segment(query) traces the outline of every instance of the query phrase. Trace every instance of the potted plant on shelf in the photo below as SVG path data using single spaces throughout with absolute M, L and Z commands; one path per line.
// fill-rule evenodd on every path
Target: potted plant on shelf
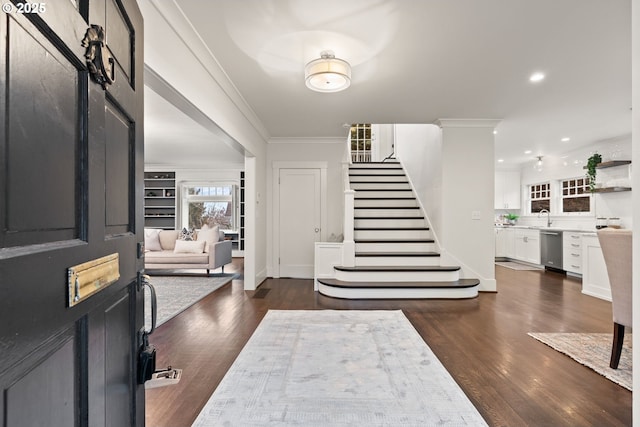
M 513 213 L 507 213 L 505 216 L 505 218 L 510 225 L 514 225 L 519 217 L 519 216 Z
M 596 187 L 596 166 L 602 162 L 602 158 L 600 154 L 596 152 L 592 156 L 588 158 L 586 167 L 587 171 L 587 176 L 589 180 L 589 185 L 591 192 L 594 192 Z

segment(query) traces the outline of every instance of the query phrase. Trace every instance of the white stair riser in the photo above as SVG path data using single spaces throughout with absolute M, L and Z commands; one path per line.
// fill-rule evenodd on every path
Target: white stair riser
M 403 200 L 383 199 L 365 200 L 359 199 L 355 199 L 355 207 L 369 207 L 373 208 L 380 207 L 394 207 L 401 208 L 410 207 L 414 207 L 418 206 L 417 201 L 414 199 Z
M 425 243 L 423 242 L 417 243 L 359 243 L 355 242 L 355 249 L 356 253 L 387 253 L 410 252 L 435 252 L 435 243 Z
M 355 219 L 354 223 L 356 228 L 362 227 L 366 228 L 375 227 L 391 228 L 420 227 L 425 227 L 425 219 L 391 219 L 393 220 L 385 219 Z
M 391 239 L 427 239 L 431 237 L 430 230 L 354 230 L 354 236 L 355 240 L 380 239 L 378 240 Z
M 374 190 L 379 189 L 410 189 L 409 183 L 391 183 L 377 182 L 371 183 L 353 182 L 349 184 L 351 188 L 356 190 L 361 189 L 370 189 Z
M 408 288 L 390 289 L 368 288 L 343 288 L 328 286 L 323 284 L 319 284 L 319 292 L 324 295 L 332 297 L 347 299 L 460 299 L 473 298 L 478 296 L 478 286 L 466 288 L 459 288 L 449 289 L 437 288 L 433 289 L 427 288 Z
M 376 198 L 385 199 L 391 197 L 413 197 L 414 195 L 412 191 L 362 191 L 358 192 L 356 189 L 355 199 L 357 202 L 359 197 L 370 198 Z
M 355 266 L 378 266 L 382 265 L 387 266 L 435 266 L 439 265 L 440 259 L 439 257 L 386 257 L 382 256 L 378 257 L 360 257 L 356 256 L 355 261 Z
M 386 209 L 380 209 L 370 208 L 364 209 L 360 208 L 355 210 L 355 216 L 360 217 L 394 217 L 392 218 L 401 217 L 423 217 L 422 213 L 420 209 L 404 209 L 400 208 Z
M 366 181 L 382 181 L 389 182 L 387 181 L 400 182 L 406 182 L 408 178 L 404 175 L 393 175 L 387 174 L 389 175 L 374 175 L 376 176 L 368 175 L 352 175 L 348 178 L 352 184 L 354 183 Z
M 404 272 L 394 271 L 376 271 L 372 272 L 354 271 L 346 271 L 336 270 L 336 279 L 345 281 L 362 282 L 368 281 L 371 282 L 400 282 L 433 281 L 457 281 L 459 278 L 459 270 L 451 271 L 430 271 L 426 272 L 420 271 L 408 271 Z

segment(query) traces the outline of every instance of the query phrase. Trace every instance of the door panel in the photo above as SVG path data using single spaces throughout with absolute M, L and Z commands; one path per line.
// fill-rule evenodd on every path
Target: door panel
M 80 145 L 78 124 L 82 121 L 78 106 L 81 78 L 79 69 L 73 64 L 50 42 L 29 28 L 28 24 L 24 27 L 10 18 L 7 31 L 10 43 L 6 81 L 10 82 L 5 98 L 7 103 L 6 130 L 7 135 L 5 164 L 7 168 L 6 178 L 6 216 L 2 230 L 3 237 L 0 247 L 12 247 L 78 238 L 79 230 L 76 182 L 81 182 L 77 177 L 79 169 L 77 162 Z M 43 141 L 57 141 L 53 145 Z
M 74 361 L 74 341 L 72 336 L 67 338 L 61 345 L 48 354 L 36 365 L 28 370 L 26 375 L 16 380 L 14 384 L 6 390 L 7 414 L 7 427 L 34 426 L 73 426 L 75 422 L 75 407 L 74 403 L 76 395 Z M 49 403 L 47 412 L 34 410 L 29 403 L 35 400 Z
M 0 57 L 0 155 L 0 394 L 0 426 L 135 426 L 144 424 L 144 388 L 136 383 L 137 354 L 140 344 L 138 333 L 143 327 L 143 295 L 137 284 L 144 261 L 136 255 L 138 243 L 143 241 L 142 186 L 143 165 L 142 18 L 134 0 L 80 0 L 48 2 L 46 13 L 26 15 L 7 13 L 0 20 L 0 44 L 8 48 Z M 123 56 L 128 75 L 116 74 L 117 81 L 106 90 L 90 77 L 81 43 L 90 23 L 102 26 L 111 37 L 107 42 L 109 50 Z M 68 268 L 115 253 L 119 255 L 119 279 L 70 308 L 68 302 Z M 117 12 L 112 29 L 107 23 L 108 10 Z
M 279 243 L 280 277 L 313 278 L 314 254 L 314 243 L 320 240 L 321 190 L 320 169 L 280 169 L 279 232 Z
M 135 191 L 131 161 L 134 155 L 133 147 L 135 147 L 135 134 L 132 128 L 132 124 L 114 105 L 107 105 L 106 112 L 106 128 L 109 132 L 106 136 L 106 160 L 105 171 L 107 175 L 106 184 L 106 216 L 107 236 L 131 231 L 131 223 L 134 218 L 131 202 Z

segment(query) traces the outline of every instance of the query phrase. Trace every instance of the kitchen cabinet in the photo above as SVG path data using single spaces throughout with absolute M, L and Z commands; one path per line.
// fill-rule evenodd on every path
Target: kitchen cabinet
M 511 228 L 503 227 L 496 227 L 495 230 L 496 243 L 495 246 L 495 258 L 514 258 L 515 254 L 515 230 Z
M 563 269 L 569 273 L 582 274 L 582 233 L 565 231 L 563 234 Z
M 611 301 L 611 289 L 605 262 L 597 235 L 594 233 L 585 233 L 582 237 L 582 267 L 583 272 L 582 279 L 582 293 L 609 301 Z
M 494 209 L 520 209 L 521 205 L 520 184 L 520 171 L 496 171 L 495 176 L 495 192 Z
M 540 239 L 539 230 L 533 229 L 515 229 L 515 234 L 514 238 L 515 242 L 515 253 L 513 258 L 519 260 L 535 264 L 540 264 L 541 260 L 540 251 Z
M 495 259 L 507 257 L 506 252 L 506 243 L 505 238 L 507 229 L 498 227 L 495 227 Z

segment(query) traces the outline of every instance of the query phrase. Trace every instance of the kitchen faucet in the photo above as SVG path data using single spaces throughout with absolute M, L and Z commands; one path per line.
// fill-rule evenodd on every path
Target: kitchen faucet
M 550 213 L 547 209 L 543 209 L 539 211 L 538 217 L 540 217 L 541 214 L 546 213 L 547 215 L 547 227 L 550 227 L 552 223 L 552 222 L 550 219 Z

